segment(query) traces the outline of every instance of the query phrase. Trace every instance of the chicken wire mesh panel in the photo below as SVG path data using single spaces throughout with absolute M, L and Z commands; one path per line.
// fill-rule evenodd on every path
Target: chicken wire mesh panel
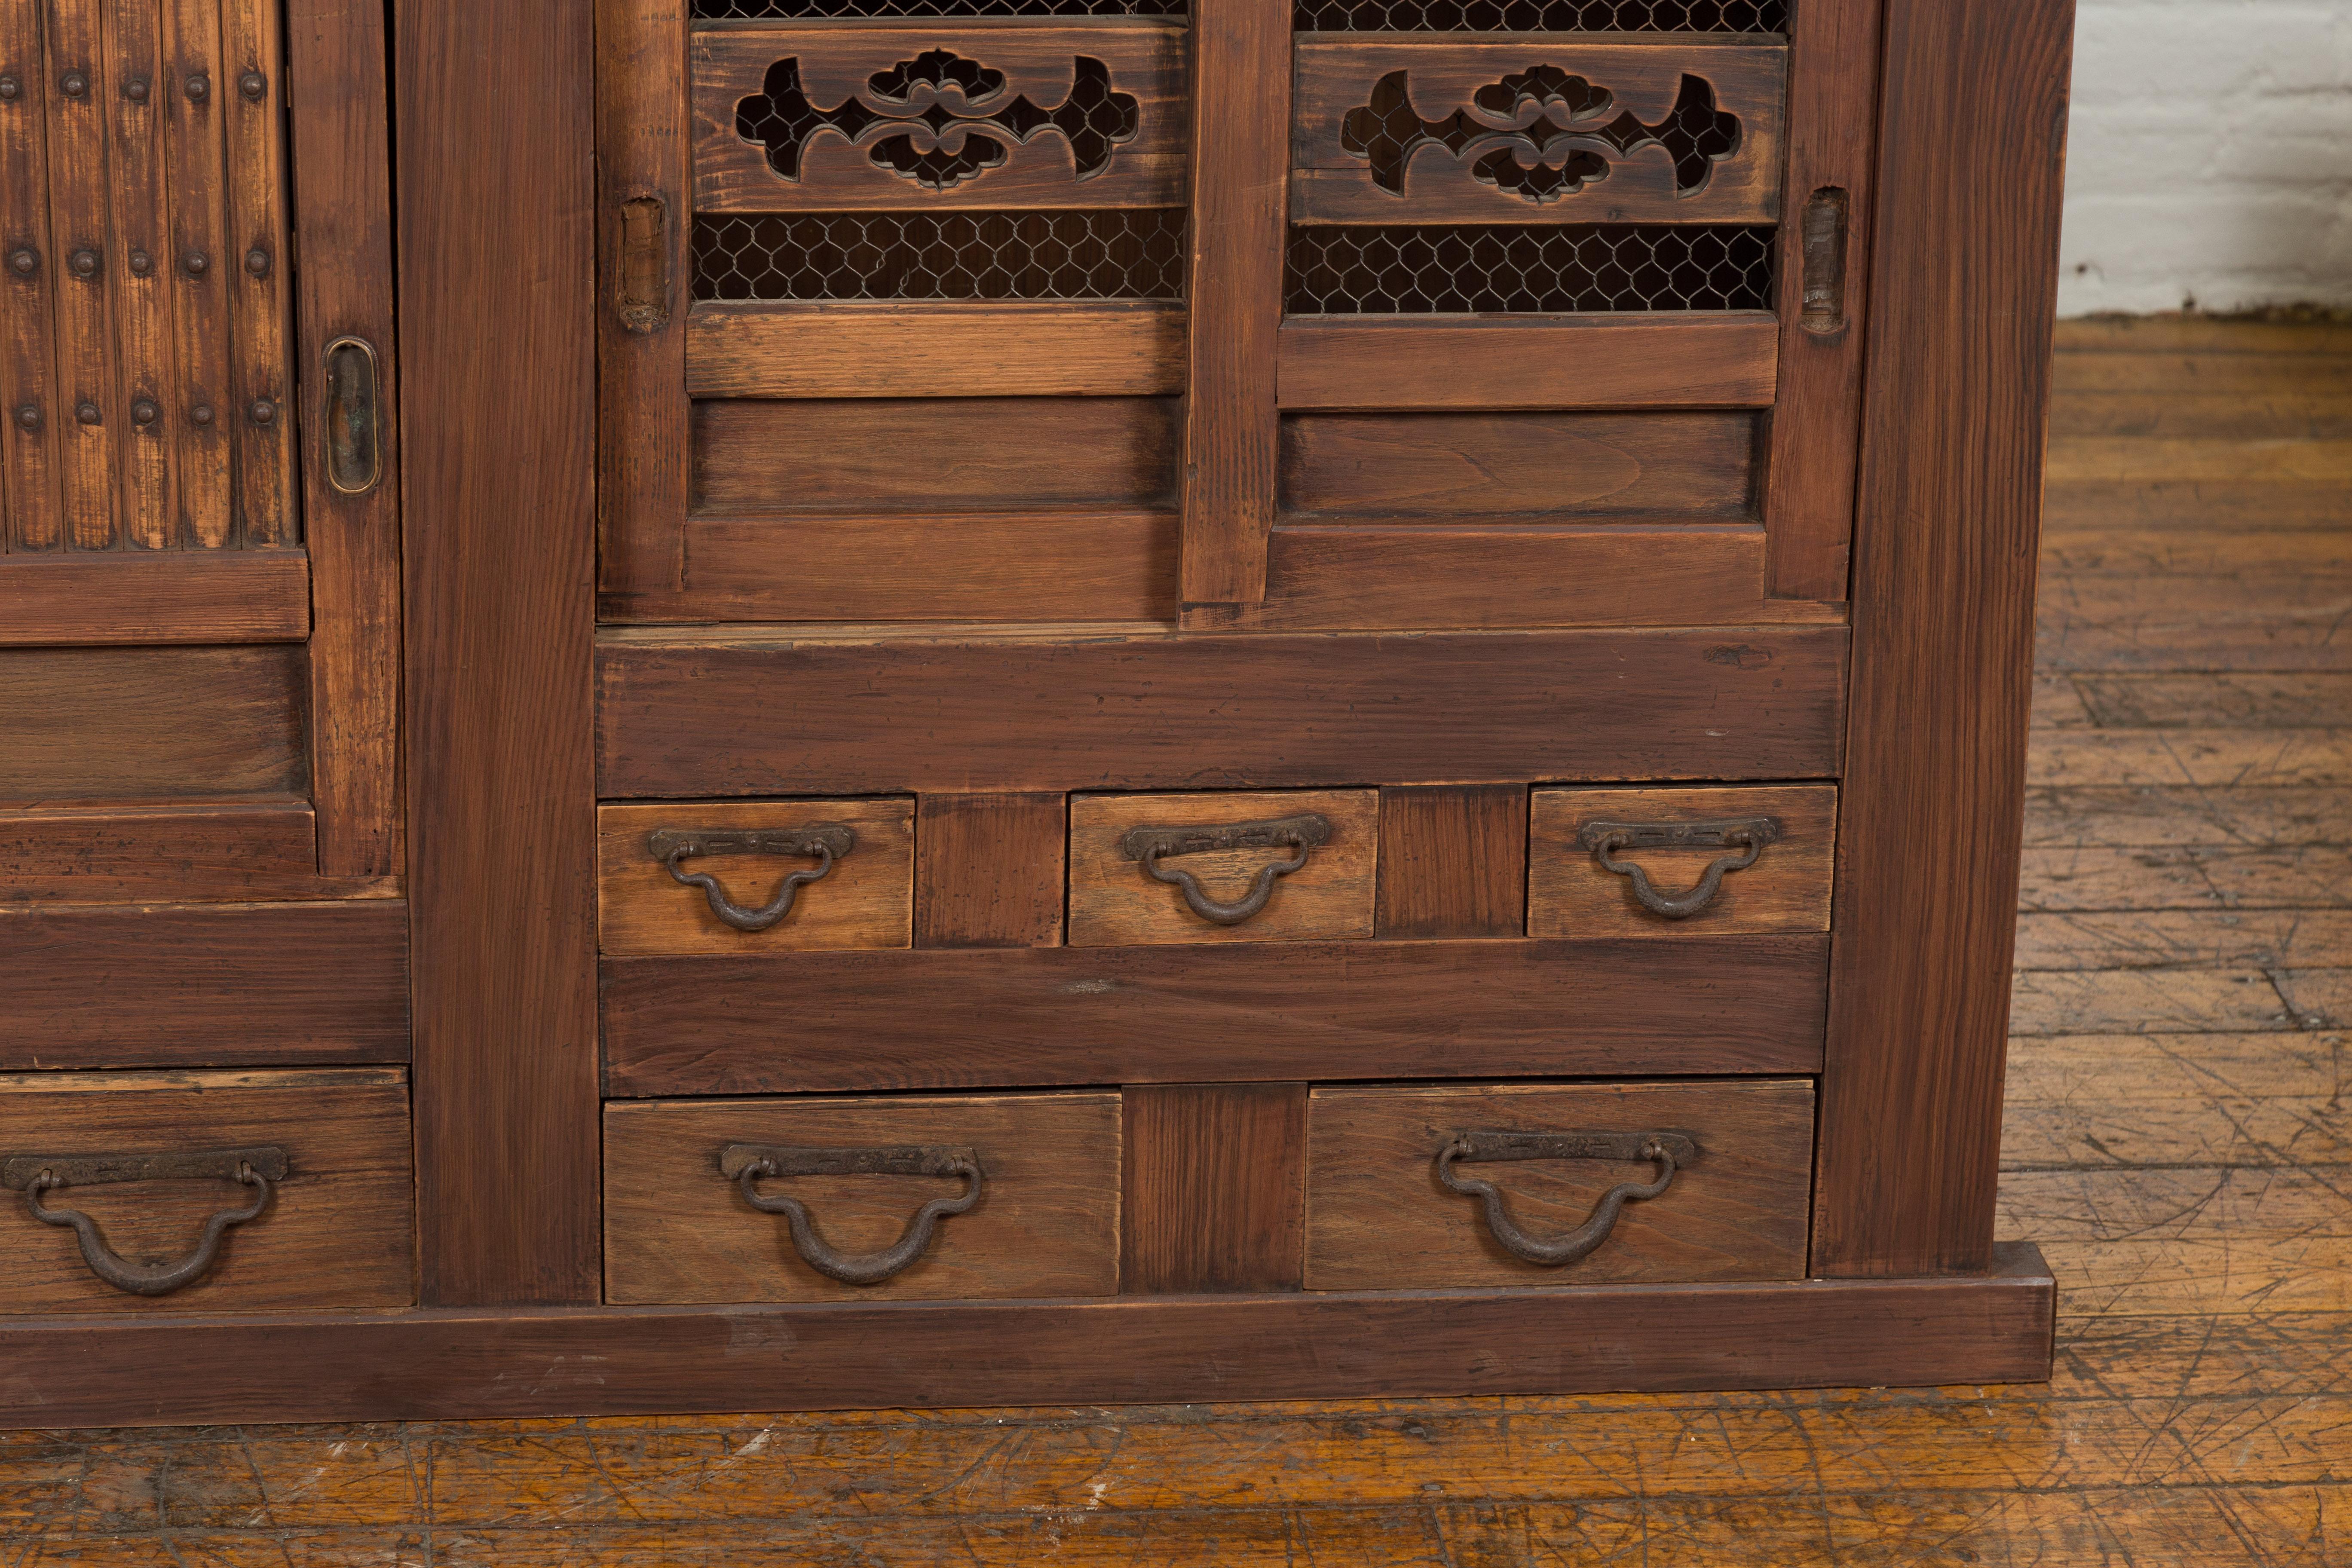
M 1290 230 L 1285 308 L 1289 314 L 1395 314 L 1749 310 L 1772 309 L 1774 229 L 1771 226 L 1299 226 Z
M 696 21 L 797 19 L 856 19 L 909 17 L 1099 16 L 1185 16 L 1188 0 L 694 0 L 691 15 Z
M 969 212 L 926 214 L 842 213 L 698 216 L 694 235 L 696 299 L 717 300 L 1179 300 L 1182 296 L 1184 210 L 1140 209 Z
M 1787 29 L 1788 0 L 1295 0 L 1294 27 L 1302 31 L 1525 32 L 1538 31 L 1741 33 L 1783 33 Z

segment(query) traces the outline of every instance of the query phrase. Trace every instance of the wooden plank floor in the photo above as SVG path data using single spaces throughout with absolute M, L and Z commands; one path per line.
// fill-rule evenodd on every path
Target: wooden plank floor
M 2344 1022 L 2352 1022 L 2352 331 L 2150 323 L 2063 331 L 2042 591 L 2042 651 L 2002 1193 L 2002 1234 L 2040 1240 L 2061 1280 L 2061 1358 L 2048 1387 L 1561 1399 L 0 1435 L 0 1564 L 1517 1564 L 2021 1566 L 2352 1563 L 2352 1138 Z

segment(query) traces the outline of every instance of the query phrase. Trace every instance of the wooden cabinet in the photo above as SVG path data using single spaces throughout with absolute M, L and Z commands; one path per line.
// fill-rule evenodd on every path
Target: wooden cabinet
M 241 1319 L 222 1279 L 184 1324 L 0 1320 L 0 1394 L 80 1422 L 2000 1381 L 2046 1370 L 2053 1290 L 2032 1249 L 1994 1246 L 1991 1203 L 2015 858 L 2069 7 L 1929 1 L 1017 0 L 397 3 L 393 34 L 312 0 L 0 1 L 0 182 L 47 192 L 34 270 L 0 279 L 0 375 L 38 415 L 4 435 L 0 948 L 43 975 L 0 1059 L 19 1081 L 167 1069 L 400 1085 L 415 1149 L 415 1311 Z M 147 214 L 177 230 L 153 280 L 115 266 Z M 150 98 L 129 97 L 136 12 L 158 26 Z M 224 1241 L 244 1283 L 270 1259 L 259 1218 Z M 289 1372 L 199 1370 L 265 1335 Z M 251 1301 L 313 1304 L 307 1252 Z M 68 1388 L 50 1334 L 113 1369 Z M 88 104 L 58 84 L 93 16 Z M 90 365 L 100 418 L 68 420 Z M 350 1227 L 356 1270 L 389 1232 Z

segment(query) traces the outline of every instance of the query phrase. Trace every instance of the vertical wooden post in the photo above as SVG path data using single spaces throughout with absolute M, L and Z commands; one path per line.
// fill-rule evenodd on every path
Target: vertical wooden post
M 1275 515 L 1278 432 L 1276 344 L 1282 311 L 1291 91 L 1291 8 L 1288 0 L 1197 0 L 1192 18 L 1193 104 L 1188 243 L 1189 379 L 1181 487 L 1181 598 L 1186 604 L 1255 603 L 1265 598 L 1268 542 Z
M 421 1297 L 429 1305 L 593 1302 L 599 1292 L 592 660 L 594 430 L 593 13 L 570 0 L 399 0 L 395 24 L 404 386 L 408 772 Z
M 2070 54 L 2072 0 L 1893 0 L 1888 12 L 1879 226 L 1856 555 L 1853 659 L 1826 1059 L 1822 1082 L 1812 1268 L 1824 1276 L 1976 1272 L 1990 1267 L 2021 825 L 2034 593 Z
M 1299 1289 L 1303 1279 L 1307 1084 L 1133 1085 L 1124 1090 L 1120 1289 L 1126 1294 L 1264 1291 Z

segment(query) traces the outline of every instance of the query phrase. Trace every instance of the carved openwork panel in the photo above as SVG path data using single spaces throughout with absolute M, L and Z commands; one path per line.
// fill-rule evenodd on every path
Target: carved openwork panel
M 743 27 L 697 32 L 693 60 L 696 206 L 704 213 L 964 208 L 1115 208 L 1181 205 L 1185 123 L 1183 28 L 1159 23 L 1128 23 L 1070 27 L 919 23 L 801 29 Z
M 1296 0 L 1294 26 L 1300 32 L 1591 32 L 1779 34 L 1788 31 L 1789 0 Z M 749 4 L 761 0 L 698 0 L 703 4 Z

